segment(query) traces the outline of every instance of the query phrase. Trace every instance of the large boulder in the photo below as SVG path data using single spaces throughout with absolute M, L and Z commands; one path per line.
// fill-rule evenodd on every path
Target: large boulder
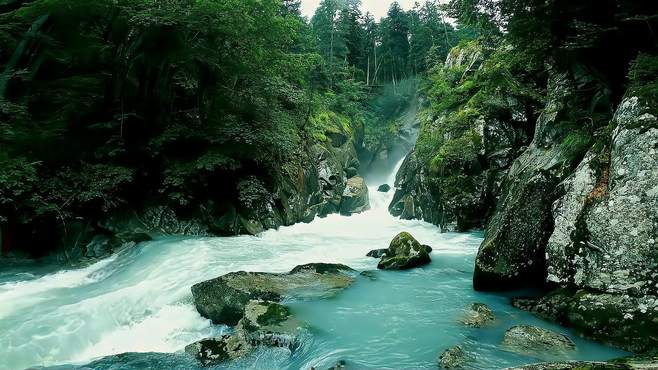
M 535 135 L 531 144 L 527 149 L 513 164 L 503 184 L 503 189 L 494 214 L 487 225 L 486 236 L 478 252 L 473 279 L 475 290 L 507 290 L 521 287 L 525 285 L 539 285 L 544 283 L 546 274 L 545 263 L 545 247 L 553 230 L 552 203 L 558 198 L 554 188 L 572 171 L 572 159 L 578 153 L 571 153 L 570 148 L 560 145 L 564 131 L 560 126 L 560 121 L 568 107 L 566 103 L 573 94 L 574 89 L 571 80 L 563 75 L 553 74 L 549 82 L 549 93 L 547 105 L 537 121 Z
M 348 180 L 344 191 L 342 195 L 342 199 L 340 207 L 340 213 L 346 215 L 363 212 L 371 208 L 370 207 L 368 192 L 368 188 L 363 177 L 353 177 Z
M 502 343 L 502 348 L 508 351 L 524 355 L 540 358 L 549 358 L 570 353 L 575 350 L 575 343 L 570 339 L 564 335 L 540 328 L 526 325 L 520 325 L 510 328 L 505 334 Z
M 388 249 L 385 254 L 381 259 L 378 265 L 378 269 L 395 270 L 404 270 L 424 265 L 430 263 L 431 261 L 427 247 L 422 245 L 412 236 L 406 232 L 402 232 L 395 237 L 391 242 Z
M 332 294 L 347 287 L 353 282 L 356 272 L 345 265 L 328 264 L 309 264 L 296 267 L 291 272 L 282 274 L 254 272 L 236 272 L 196 284 L 191 288 L 195 306 L 200 314 L 217 324 L 236 325 L 244 315 L 246 305 L 252 300 L 260 300 L 278 302 L 285 298 L 319 297 Z
M 462 319 L 461 318 L 461 323 L 466 326 L 476 328 L 480 328 L 491 325 L 495 322 L 496 318 L 493 312 L 487 305 L 480 303 L 472 303 L 466 311 Z

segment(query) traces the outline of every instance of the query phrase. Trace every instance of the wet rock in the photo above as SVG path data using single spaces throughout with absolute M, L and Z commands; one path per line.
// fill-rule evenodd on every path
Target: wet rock
M 636 353 L 645 353 L 653 351 L 658 347 L 658 339 L 655 335 L 658 330 L 658 298 L 650 296 L 633 297 L 629 295 L 612 294 L 585 290 L 559 289 L 540 299 L 513 299 L 513 306 L 532 312 L 543 318 L 572 328 L 583 336 L 623 348 Z
M 351 178 L 356 176 L 358 175 L 358 171 L 356 168 L 352 167 L 349 167 L 345 169 L 345 173 L 347 177 L 347 178 Z
M 464 316 L 461 321 L 461 323 L 469 327 L 480 328 L 491 325 L 495 322 L 496 318 L 493 312 L 487 305 L 480 303 L 473 303 L 466 311 Z
M 281 347 L 291 349 L 295 346 L 298 330 L 301 328 L 302 324 L 292 316 L 288 308 L 278 303 L 262 301 L 250 301 L 245 307 L 244 316 L 240 321 L 236 327 L 236 333 L 242 336 L 249 345 L 254 346 L 258 346 Z
M 502 349 L 523 355 L 541 358 L 548 358 L 565 354 L 575 350 L 575 343 L 567 337 L 561 334 L 537 327 L 522 325 L 510 328 L 505 334 L 502 343 Z
M 443 369 L 456 369 L 463 368 L 468 361 L 468 357 L 467 353 L 463 350 L 461 346 L 456 346 L 446 350 L 440 355 L 439 362 L 439 367 Z
M 356 272 L 345 265 L 327 264 L 309 264 L 296 267 L 291 272 L 282 274 L 251 272 L 236 272 L 196 284 L 191 288 L 195 306 L 200 314 L 217 324 L 236 325 L 244 315 L 245 306 L 252 300 L 258 300 L 278 302 L 284 298 L 297 298 L 320 297 L 331 295 L 347 287 L 353 282 Z
M 387 184 L 383 184 L 378 187 L 378 192 L 381 192 L 386 193 L 390 191 L 391 190 L 391 186 Z
M 382 257 L 378 265 L 378 269 L 395 270 L 403 270 L 421 266 L 430 263 L 431 259 L 426 248 L 421 244 L 407 232 L 402 232 L 395 237 L 391 242 L 385 256 Z
M 504 182 L 503 189 L 494 214 L 487 225 L 486 237 L 478 252 L 473 279 L 475 290 L 508 290 L 530 285 L 542 285 L 545 281 L 545 247 L 553 230 L 552 204 L 558 198 L 554 188 L 572 171 L 572 162 L 566 158 L 577 157 L 577 153 L 571 153 L 560 144 L 560 131 L 559 119 L 567 107 L 565 103 L 574 93 L 572 82 L 566 75 L 555 74 L 550 77 L 548 102 L 543 112 L 537 121 L 535 135 L 531 144 L 523 154 L 514 161 Z
M 367 257 L 378 258 L 378 259 L 384 256 L 388 250 L 388 248 L 384 248 L 386 249 L 376 249 L 371 251 L 366 255 Z
M 243 340 L 237 335 L 226 335 L 221 337 L 205 339 L 191 344 L 185 347 L 185 352 L 193 356 L 204 366 L 209 366 L 219 364 L 223 362 L 240 358 L 248 354 L 253 349 Z
M 370 208 L 368 193 L 368 189 L 364 179 L 361 177 L 353 177 L 348 180 L 345 190 L 342 195 L 342 201 L 340 207 L 340 213 L 347 215 L 364 212 Z

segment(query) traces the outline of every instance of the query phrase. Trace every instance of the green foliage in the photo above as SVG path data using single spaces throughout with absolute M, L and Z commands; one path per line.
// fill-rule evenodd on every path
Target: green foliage
M 654 114 L 658 114 L 658 57 L 650 54 L 640 54 L 633 62 L 630 69 L 628 78 L 630 83 L 629 92 L 640 97 L 651 107 Z

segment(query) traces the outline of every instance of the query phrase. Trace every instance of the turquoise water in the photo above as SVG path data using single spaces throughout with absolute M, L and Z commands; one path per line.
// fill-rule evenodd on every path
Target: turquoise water
M 565 329 L 539 320 L 510 306 L 507 296 L 473 292 L 471 285 L 474 257 L 482 237 L 481 233 L 443 234 L 435 227 L 423 222 L 398 220 L 388 214 L 386 208 L 392 194 L 370 192 L 373 210 L 353 217 L 331 216 L 314 222 L 267 232 L 258 237 L 212 238 L 170 238 L 146 243 L 83 269 L 54 272 L 46 267 L 20 273 L 7 270 L 0 274 L 0 370 L 39 366 L 67 369 L 87 364 L 86 369 L 194 369 L 197 364 L 181 352 L 187 343 L 225 332 L 227 328 L 215 326 L 198 315 L 191 302 L 190 286 L 195 283 L 237 270 L 282 272 L 300 264 L 314 262 L 341 262 L 361 271 L 376 270 L 377 260 L 364 257 L 370 249 L 384 248 L 399 231 L 410 231 L 420 242 L 433 246 L 432 263 L 426 267 L 404 272 L 375 271 L 371 276 L 361 276 L 353 286 L 331 299 L 288 303 L 294 314 L 307 324 L 298 347 L 292 352 L 282 349 L 262 349 L 242 361 L 218 367 L 224 369 L 326 369 L 342 359 L 353 369 L 437 369 L 437 357 L 446 348 L 460 344 L 473 356 L 472 368 L 494 369 L 538 361 L 499 350 L 499 345 L 506 328 L 523 323 L 545 327 L 570 335 L 576 342 L 579 349 L 566 359 L 602 360 L 623 356 L 624 352 L 577 338 Z M 458 322 L 465 308 L 473 302 L 487 303 L 499 318 L 493 327 L 485 329 L 466 328 Z

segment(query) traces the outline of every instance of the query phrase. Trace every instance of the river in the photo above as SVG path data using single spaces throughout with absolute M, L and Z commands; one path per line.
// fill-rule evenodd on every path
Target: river
M 312 222 L 265 232 L 261 235 L 224 238 L 193 238 L 171 237 L 144 243 L 82 269 L 58 271 L 45 267 L 21 272 L 8 270 L 0 272 L 0 370 L 41 366 L 67 369 L 79 367 L 97 369 L 191 369 L 198 365 L 181 351 L 188 343 L 224 332 L 229 329 L 213 325 L 197 313 L 191 301 L 190 287 L 195 283 L 237 270 L 283 272 L 301 264 L 315 262 L 343 263 L 359 270 L 376 270 L 377 260 L 364 256 L 371 249 L 384 248 L 397 233 L 407 230 L 422 243 L 433 247 L 432 263 L 425 267 L 403 272 L 375 271 L 372 276 L 358 279 L 353 286 L 331 299 L 289 303 L 293 313 L 307 324 L 300 346 L 292 352 L 282 349 L 262 349 L 244 360 L 218 367 L 224 369 L 326 369 L 340 360 L 346 360 L 351 369 L 437 369 L 437 357 L 445 349 L 460 343 L 473 357 L 472 368 L 493 369 L 533 362 L 539 360 L 502 351 L 498 346 L 506 329 L 522 323 L 540 326 L 564 333 L 573 338 L 579 348 L 568 359 L 604 360 L 621 356 L 624 352 L 578 338 L 566 329 L 542 321 L 509 305 L 509 297 L 505 295 L 473 292 L 471 283 L 474 260 L 482 233 L 441 233 L 437 227 L 423 222 L 400 220 L 389 215 L 387 208 L 393 194 L 376 192 L 377 184 L 370 184 L 371 211 L 349 217 L 334 215 Z M 466 328 L 458 322 L 464 308 L 474 302 L 487 303 L 497 315 L 496 326 L 484 329 Z M 395 179 L 392 174 L 387 181 L 391 186 Z

